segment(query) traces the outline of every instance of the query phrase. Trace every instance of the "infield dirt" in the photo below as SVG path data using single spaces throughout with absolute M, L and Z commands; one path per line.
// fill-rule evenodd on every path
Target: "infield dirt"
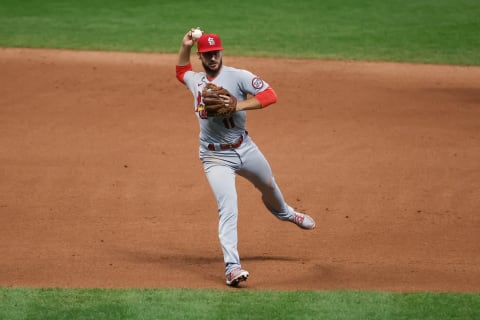
M 252 275 L 244 286 L 250 289 L 313 290 L 348 289 L 403 291 L 480 291 L 480 67 L 230 57 L 226 54 L 223 64 L 251 70 L 271 84 L 280 98 L 277 104 L 248 114 L 248 132 L 267 157 L 288 203 L 316 218 L 317 229 L 310 232 L 276 219 L 263 207 L 258 191 L 242 179 L 237 178 L 240 210 L 239 247 L 243 265 Z M 222 256 L 218 240 L 216 205 L 198 159 L 198 124 L 193 111 L 193 96 L 175 78 L 176 55 L 13 49 L 0 49 L 0 286 L 125 288 L 129 287 L 172 287 L 225 289 Z M 193 58 L 194 68 L 200 70 L 199 61 Z

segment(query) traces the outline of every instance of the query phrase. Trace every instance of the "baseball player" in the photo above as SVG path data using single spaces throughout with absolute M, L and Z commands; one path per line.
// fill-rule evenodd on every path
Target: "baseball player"
M 239 282 L 248 280 L 249 272 L 242 268 L 237 247 L 237 232 L 238 210 L 235 182 L 236 175 L 246 178 L 260 191 L 264 205 L 278 219 L 291 222 L 303 229 L 315 229 L 315 222 L 310 216 L 296 211 L 286 203 L 281 191 L 276 183 L 269 164 L 246 130 L 246 116 L 248 110 L 265 108 L 277 101 L 276 93 L 268 83 L 251 72 L 223 65 L 222 58 L 222 39 L 216 34 L 204 34 L 198 39 L 192 38 L 192 28 L 183 37 L 176 68 L 176 77 L 192 92 L 194 100 L 194 110 L 198 119 L 200 130 L 199 158 L 202 162 L 204 171 L 217 202 L 219 218 L 218 233 L 223 253 L 225 266 L 226 285 L 237 286 Z M 195 72 L 190 61 L 191 50 L 196 42 L 197 54 L 203 66 L 203 72 Z M 215 93 L 215 84 L 220 91 Z

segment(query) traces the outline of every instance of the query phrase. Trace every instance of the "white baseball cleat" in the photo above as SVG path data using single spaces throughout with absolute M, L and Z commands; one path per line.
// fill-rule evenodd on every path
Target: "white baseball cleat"
M 245 281 L 246 281 L 249 276 L 249 272 L 240 268 L 236 269 L 235 269 L 226 275 L 226 284 L 230 286 L 236 287 L 240 282 Z
M 298 226 L 303 229 L 311 230 L 315 228 L 316 224 L 313 218 L 306 214 L 295 212 L 294 216 L 290 219 L 288 220 L 293 223 L 294 223 Z

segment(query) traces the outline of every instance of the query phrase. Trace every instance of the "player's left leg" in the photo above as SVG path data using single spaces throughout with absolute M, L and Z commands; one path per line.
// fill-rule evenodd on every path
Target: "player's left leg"
M 255 144 L 254 142 L 249 139 L 248 144 L 248 148 L 244 149 L 241 155 L 242 163 L 242 167 L 237 173 L 251 182 L 261 193 L 263 202 L 269 211 L 281 220 L 289 220 L 294 216 L 295 212 L 286 202 L 280 189 L 276 182 L 269 164 L 267 160 Z
M 241 155 L 242 163 L 242 167 L 238 172 L 239 175 L 244 177 L 254 184 L 255 187 L 261 192 L 263 202 L 268 210 L 278 218 L 282 220 L 286 220 L 294 223 L 302 229 L 315 229 L 315 221 L 308 215 L 296 211 L 286 203 L 279 187 L 276 182 L 269 164 L 265 157 L 251 139 L 248 143 L 248 148 L 243 149 Z

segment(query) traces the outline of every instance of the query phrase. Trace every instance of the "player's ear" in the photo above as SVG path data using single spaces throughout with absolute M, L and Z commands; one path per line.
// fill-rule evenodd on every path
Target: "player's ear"
M 197 52 L 197 55 L 200 60 L 201 60 L 201 53 L 199 52 Z

